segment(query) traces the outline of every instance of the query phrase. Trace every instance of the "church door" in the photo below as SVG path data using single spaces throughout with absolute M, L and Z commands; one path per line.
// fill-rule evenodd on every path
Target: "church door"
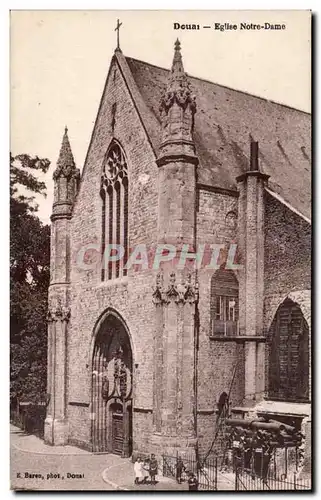
M 131 347 L 129 337 L 125 325 L 116 313 L 110 313 L 101 322 L 96 336 L 92 364 L 92 448 L 94 452 L 106 452 L 118 454 L 124 457 L 130 456 L 132 439 L 131 407 L 132 393 L 132 368 L 133 364 Z
M 123 414 L 118 411 L 114 411 L 112 414 L 112 449 L 113 453 L 120 455 L 122 455 L 123 451 L 124 437 L 124 429 Z

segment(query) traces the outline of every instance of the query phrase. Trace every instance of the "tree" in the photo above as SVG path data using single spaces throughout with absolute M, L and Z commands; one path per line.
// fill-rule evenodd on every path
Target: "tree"
M 26 399 L 35 403 L 45 398 L 46 388 L 47 332 L 46 320 L 47 304 L 47 291 L 49 284 L 50 245 L 50 227 L 42 223 L 37 215 L 38 207 L 35 202 L 35 194 L 46 195 L 46 185 L 37 179 L 37 173 L 46 173 L 50 164 L 48 159 L 33 158 L 25 154 L 13 157 L 10 153 L 10 349 L 11 353 L 10 374 L 10 401 L 12 406 L 16 406 L 18 399 Z

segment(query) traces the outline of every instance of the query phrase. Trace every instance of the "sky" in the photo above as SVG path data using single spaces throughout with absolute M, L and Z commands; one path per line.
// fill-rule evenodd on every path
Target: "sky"
M 10 83 L 11 89 L 11 150 L 13 154 L 26 153 L 48 158 L 52 162 L 48 174 L 43 177 L 47 185 L 47 198 L 37 198 L 40 218 L 48 224 L 53 200 L 53 186 L 52 175 L 58 156 L 65 125 L 68 126 L 71 145 L 77 166 L 82 169 L 109 66 L 116 44 L 115 26 L 118 17 L 123 24 L 120 29 L 120 46 L 124 54 L 165 68 L 170 68 L 173 55 L 173 48 L 176 37 L 180 39 L 185 70 L 191 75 L 275 101 L 310 113 L 310 43 L 310 11 L 92 11 L 11 11 Z M 214 23 L 240 24 L 241 22 L 257 24 L 285 24 L 286 30 L 214 30 Z M 174 22 L 182 24 L 200 24 L 201 30 L 173 30 Z M 210 25 L 211 29 L 203 29 L 202 25 Z

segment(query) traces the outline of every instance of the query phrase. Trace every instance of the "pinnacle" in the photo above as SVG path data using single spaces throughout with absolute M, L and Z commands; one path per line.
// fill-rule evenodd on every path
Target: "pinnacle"
M 175 74 L 183 75 L 184 73 L 184 69 L 182 60 L 181 49 L 181 45 L 179 39 L 177 39 L 174 45 L 175 49 L 173 61 L 172 66 L 172 73 Z
M 70 166 L 75 167 L 75 164 L 70 144 L 68 134 L 68 129 L 66 125 L 62 141 L 61 149 L 60 150 L 59 157 L 57 162 L 57 166 L 61 167 Z
M 180 153 L 183 151 L 188 154 L 194 155 L 192 144 L 193 140 L 192 135 L 194 123 L 194 115 L 196 111 L 196 106 L 195 97 L 192 92 L 188 78 L 184 70 L 182 59 L 180 41 L 177 39 L 175 43 L 175 51 L 171 70 L 169 74 L 166 89 L 162 95 L 159 108 L 162 119 L 162 140 L 161 144 L 165 144 L 169 141 L 176 141 L 174 149 L 177 154 L 178 148 Z M 186 146 L 186 140 L 190 141 L 190 144 Z M 172 112 L 173 109 L 178 111 Z M 178 143 L 181 145 L 178 147 Z

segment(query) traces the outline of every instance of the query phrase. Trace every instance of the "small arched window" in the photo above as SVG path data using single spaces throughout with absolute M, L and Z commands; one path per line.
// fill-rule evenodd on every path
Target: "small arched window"
M 212 325 L 211 334 L 215 336 L 230 336 L 237 335 L 239 332 L 238 323 L 239 325 L 239 303 L 238 282 L 233 271 L 223 268 L 216 271 L 211 280 L 211 323 Z
M 127 271 L 124 267 L 128 257 L 128 177 L 127 162 L 123 150 L 116 141 L 112 141 L 105 156 L 101 181 L 102 215 L 102 261 L 101 280 L 105 280 L 118 278 L 126 275 Z M 110 256 L 116 256 L 111 261 Z
M 227 393 L 226 392 L 222 392 L 220 396 L 217 404 L 218 412 L 218 417 L 225 418 L 229 417 L 228 416 L 229 410 L 229 397 Z
M 235 229 L 237 226 L 237 216 L 236 212 L 232 211 L 228 212 L 225 218 L 225 226 L 231 229 Z

